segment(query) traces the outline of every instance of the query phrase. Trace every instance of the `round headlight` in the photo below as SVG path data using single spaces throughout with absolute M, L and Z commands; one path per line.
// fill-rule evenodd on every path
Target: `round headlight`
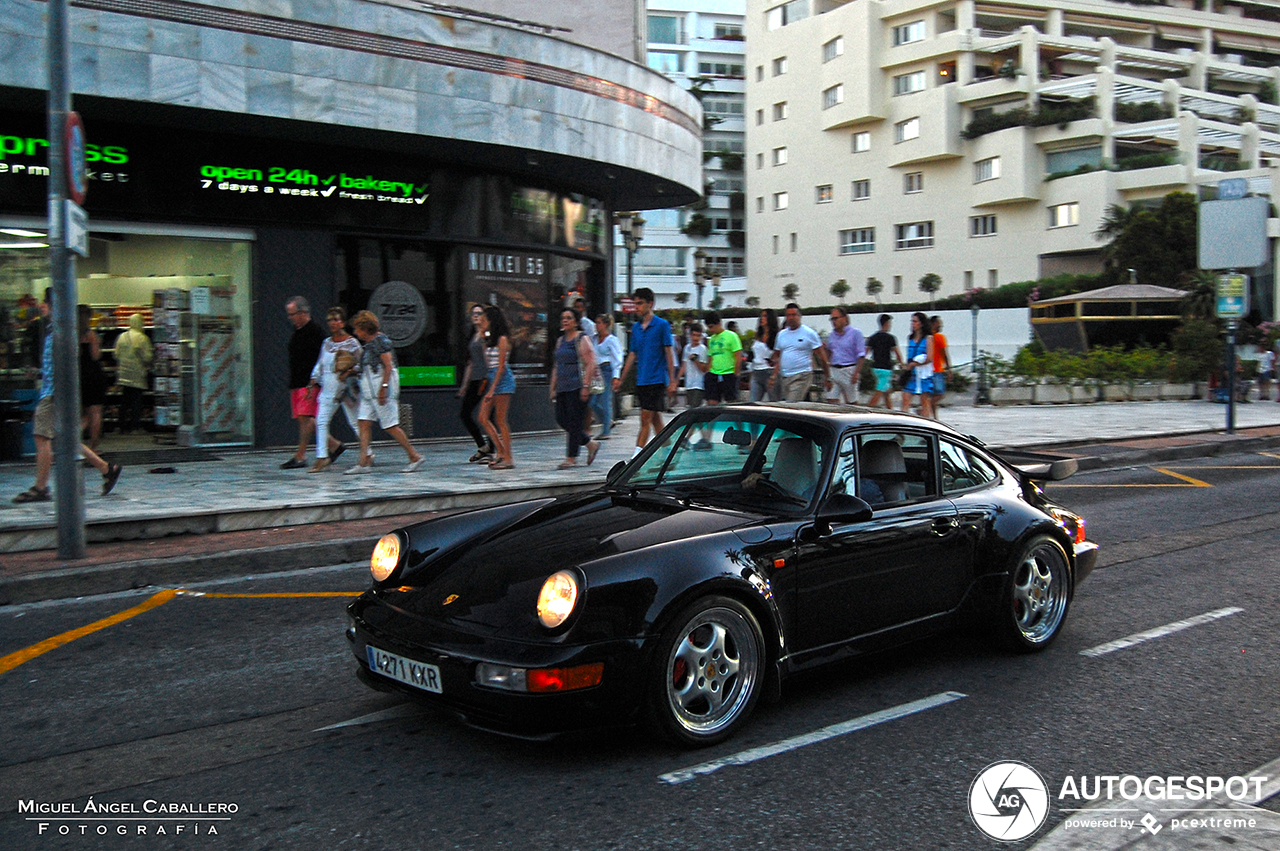
M 400 537 L 394 533 L 388 533 L 381 538 L 376 545 L 371 558 L 371 571 L 375 581 L 382 582 L 386 580 L 392 575 L 399 563 L 401 548 Z
M 554 628 L 563 624 L 573 612 L 579 593 L 577 578 L 571 571 L 560 571 L 550 576 L 544 583 L 538 598 L 537 611 L 540 622 L 546 627 Z

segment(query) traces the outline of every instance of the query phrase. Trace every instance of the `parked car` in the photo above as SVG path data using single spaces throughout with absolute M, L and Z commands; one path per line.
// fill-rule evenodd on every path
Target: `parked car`
M 372 555 L 373 586 L 350 604 L 348 633 L 363 682 L 447 707 L 475 726 L 526 737 L 641 720 L 686 746 L 718 743 L 743 727 L 762 693 L 777 693 L 785 678 L 812 667 L 944 630 L 968 614 L 981 620 L 1001 642 L 1018 651 L 1043 651 L 1061 631 L 1075 588 L 1095 566 L 1096 551 L 1079 516 L 1049 500 L 1034 481 L 1071 475 L 1073 461 L 1014 466 L 973 438 L 915 415 L 805 403 L 700 407 L 677 416 L 631 463 L 617 465 L 602 488 L 575 495 L 473 510 L 395 530 L 381 539 Z

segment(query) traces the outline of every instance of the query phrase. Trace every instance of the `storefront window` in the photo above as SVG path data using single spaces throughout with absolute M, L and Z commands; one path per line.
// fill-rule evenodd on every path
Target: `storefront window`
M 89 324 L 100 337 L 101 361 L 109 386 L 103 413 L 103 449 L 142 448 L 138 441 L 203 445 L 231 445 L 252 443 L 252 357 L 250 333 L 243 317 L 250 315 L 251 250 L 249 241 L 205 239 L 142 234 L 93 232 L 90 241 L 90 257 L 77 259 L 77 300 L 91 308 Z M 21 237 L 0 247 L 0 323 L 3 327 L 0 362 L 8 396 L 24 397 L 35 386 L 40 354 L 38 303 L 50 283 L 46 250 L 14 247 Z M 127 439 L 120 433 L 123 395 L 116 381 L 115 343 L 135 313 L 143 316 L 144 331 L 153 345 L 154 356 L 142 407 L 141 434 Z

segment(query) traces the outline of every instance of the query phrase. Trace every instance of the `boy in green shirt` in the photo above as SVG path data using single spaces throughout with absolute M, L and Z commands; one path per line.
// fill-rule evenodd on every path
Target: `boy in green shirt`
M 715 310 L 704 313 L 704 321 L 707 327 L 707 349 L 709 361 L 709 369 L 705 377 L 704 398 L 707 405 L 737 402 L 742 345 L 737 334 L 724 328 L 721 317 Z

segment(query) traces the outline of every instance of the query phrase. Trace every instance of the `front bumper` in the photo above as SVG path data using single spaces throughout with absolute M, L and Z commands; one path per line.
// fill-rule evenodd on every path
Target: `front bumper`
M 643 642 L 639 639 L 609 640 L 582 645 L 530 644 L 432 629 L 431 624 L 396 619 L 396 628 L 375 627 L 362 617 L 360 606 L 354 604 L 347 610 L 352 622 L 346 634 L 358 663 L 357 676 L 371 688 L 402 694 L 415 700 L 451 711 L 471 726 L 515 736 L 538 738 L 572 730 L 623 725 L 633 721 L 640 703 L 643 674 Z M 603 678 L 598 686 L 557 693 L 513 692 L 475 684 L 476 665 L 482 662 L 524 668 L 570 667 L 599 662 L 604 664 Z M 365 648 L 369 646 L 439 668 L 440 693 L 433 693 L 402 683 L 370 669 Z

